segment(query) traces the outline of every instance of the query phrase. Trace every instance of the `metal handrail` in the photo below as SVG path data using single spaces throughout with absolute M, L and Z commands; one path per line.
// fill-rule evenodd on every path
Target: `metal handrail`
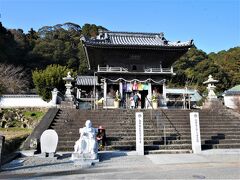
M 168 117 L 162 109 L 160 109 L 161 111 L 169 122 L 170 122 L 171 125 L 177 133 L 177 134 L 180 138 L 181 135 L 177 129 L 176 128 Z
M 59 90 L 57 95 L 63 99 L 64 101 L 65 97 Z
M 165 113 L 162 109 L 160 109 L 162 113 L 166 118 L 171 125 L 177 133 L 177 134 L 180 138 L 181 135 L 174 125 Z M 148 98 L 146 98 L 152 108 L 153 109 L 152 101 L 151 103 Z

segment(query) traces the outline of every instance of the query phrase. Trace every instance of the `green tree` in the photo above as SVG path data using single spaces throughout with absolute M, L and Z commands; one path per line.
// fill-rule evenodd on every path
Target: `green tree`
M 89 38 L 94 37 L 96 37 L 98 35 L 98 31 L 101 30 L 107 30 L 107 29 L 101 26 L 98 26 L 94 24 L 89 24 L 87 23 L 83 25 L 82 30 L 82 34 L 87 37 Z
M 32 76 L 35 87 L 39 95 L 43 97 L 43 99 L 47 100 L 51 99 L 51 91 L 55 88 L 57 88 L 59 91 L 64 92 L 65 88 L 64 83 L 65 82 L 61 79 L 67 75 L 67 72 L 71 72 L 72 76 L 74 77 L 76 74 L 73 70 L 66 67 L 67 66 L 55 65 L 48 65 L 46 69 L 42 70 L 36 70 L 32 72 Z

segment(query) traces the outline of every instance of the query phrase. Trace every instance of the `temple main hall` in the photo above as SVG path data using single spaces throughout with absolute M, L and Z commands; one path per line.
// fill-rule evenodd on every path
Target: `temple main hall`
M 172 66 L 175 61 L 188 51 L 188 50 L 193 44 L 193 40 L 184 41 L 184 42 L 179 41 L 173 42 L 166 39 L 163 33 L 153 33 L 125 32 L 100 31 L 98 36 L 95 38 L 91 38 L 81 37 L 88 63 L 89 70 L 93 76 L 77 76 L 77 99 L 83 102 L 93 98 L 98 100 L 102 98 L 103 102 L 103 107 L 108 108 L 114 107 L 114 100 L 116 100 L 116 92 L 120 99 L 119 106 L 125 108 L 130 108 L 130 99 L 136 92 L 140 97 L 139 108 L 146 108 L 153 98 L 153 96 L 158 98 L 158 107 L 165 107 L 167 103 L 166 91 L 166 84 L 168 79 L 176 74 Z

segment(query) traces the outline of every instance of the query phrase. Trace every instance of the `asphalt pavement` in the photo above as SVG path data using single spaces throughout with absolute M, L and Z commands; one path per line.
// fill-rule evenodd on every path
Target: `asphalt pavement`
M 55 158 L 45 158 L 38 155 L 27 157 L 18 158 L 2 167 L 2 171 L 0 174 L 0 179 L 240 179 L 240 149 L 216 149 L 212 150 L 207 150 L 197 154 L 159 154 L 140 156 L 136 155 L 136 151 L 104 151 L 99 153 L 100 162 L 94 163 L 91 167 L 83 166 L 77 166 L 70 160 L 71 152 L 58 152 Z

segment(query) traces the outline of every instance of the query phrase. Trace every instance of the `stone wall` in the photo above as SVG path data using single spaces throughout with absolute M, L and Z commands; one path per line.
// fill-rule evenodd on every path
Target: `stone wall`
M 240 109 L 240 95 L 234 95 L 236 96 L 232 95 L 233 96 L 228 95 L 226 96 L 225 94 L 224 99 L 224 103 L 226 107 L 233 109 Z
M 52 107 L 56 106 L 51 101 L 49 102 L 44 101 L 40 96 L 36 95 L 2 95 L 0 98 L 0 108 L 12 108 L 35 107 Z
M 43 116 L 48 110 L 48 108 L 11 108 L 9 109 L 0 109 L 0 127 L 3 128 L 15 127 L 22 128 L 34 128 L 39 122 Z

